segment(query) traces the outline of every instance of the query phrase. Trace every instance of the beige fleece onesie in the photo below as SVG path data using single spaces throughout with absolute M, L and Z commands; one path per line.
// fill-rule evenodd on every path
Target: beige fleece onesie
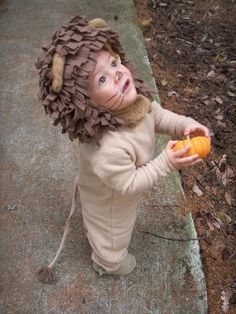
M 136 210 L 141 198 L 142 192 L 151 187 L 163 177 L 167 176 L 174 168 L 165 149 L 158 156 L 154 157 L 155 149 L 155 133 L 161 133 L 168 134 L 172 137 L 176 137 L 181 138 L 185 129 L 190 123 L 195 122 L 193 119 L 178 115 L 163 108 L 154 100 L 151 112 L 146 114 L 139 124 L 134 128 L 122 127 L 115 131 L 108 131 L 103 137 L 98 147 L 96 144 L 80 144 L 79 157 L 79 168 L 80 176 L 79 187 L 84 223 L 86 229 L 89 242 L 92 248 L 92 259 L 98 264 L 108 271 L 113 271 L 117 269 L 122 261 L 126 256 L 136 218 Z

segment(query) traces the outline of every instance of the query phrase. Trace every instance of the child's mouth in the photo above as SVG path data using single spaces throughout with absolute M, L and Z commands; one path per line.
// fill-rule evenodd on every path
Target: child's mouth
M 127 79 L 123 87 L 122 92 L 123 93 L 126 91 L 130 83 L 130 81 L 131 80 Z

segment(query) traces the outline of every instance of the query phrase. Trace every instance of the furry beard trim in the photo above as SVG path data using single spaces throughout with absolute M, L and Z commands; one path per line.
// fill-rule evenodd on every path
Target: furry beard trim
M 151 103 L 149 99 L 142 95 L 138 95 L 135 102 L 131 105 L 119 111 L 114 112 L 114 116 L 115 116 L 122 119 L 128 127 L 134 127 L 144 118 L 146 114 L 151 112 Z

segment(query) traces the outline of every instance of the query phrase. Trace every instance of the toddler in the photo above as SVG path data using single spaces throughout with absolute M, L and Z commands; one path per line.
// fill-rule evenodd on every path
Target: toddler
M 186 147 L 179 151 L 173 152 L 174 141 L 170 141 L 159 155 L 155 156 L 155 139 L 156 133 L 168 134 L 172 137 L 179 138 L 184 136 L 203 135 L 209 137 L 209 132 L 207 128 L 194 120 L 164 109 L 152 98 L 150 90 L 138 79 L 133 77 L 117 36 L 106 24 L 103 20 L 96 19 L 89 22 L 78 15 L 67 24 L 55 33 L 50 43 L 43 47 L 44 53 L 38 60 L 37 65 L 40 76 L 40 97 L 46 111 L 54 121 L 54 125 L 61 124 L 63 132 L 67 132 L 71 140 L 79 138 L 80 142 L 79 151 L 79 176 L 78 187 L 82 209 L 83 219 L 88 239 L 92 249 L 93 269 L 100 274 L 124 275 L 129 273 L 136 267 L 136 258 L 127 252 L 136 218 L 136 213 L 143 191 L 150 188 L 174 169 L 180 169 L 194 165 L 201 161 L 198 155 L 183 157 L 190 147 Z

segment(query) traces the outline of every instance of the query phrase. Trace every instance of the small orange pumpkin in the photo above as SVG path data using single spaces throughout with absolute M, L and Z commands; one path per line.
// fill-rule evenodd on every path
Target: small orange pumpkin
M 211 148 L 211 144 L 210 139 L 204 136 L 199 136 L 195 137 L 178 141 L 173 148 L 173 152 L 174 150 L 175 152 L 183 148 L 188 145 L 191 145 L 191 147 L 187 153 L 183 155 L 185 156 L 183 157 L 190 156 L 196 154 L 197 154 L 201 157 L 200 158 L 206 157 L 209 153 Z

